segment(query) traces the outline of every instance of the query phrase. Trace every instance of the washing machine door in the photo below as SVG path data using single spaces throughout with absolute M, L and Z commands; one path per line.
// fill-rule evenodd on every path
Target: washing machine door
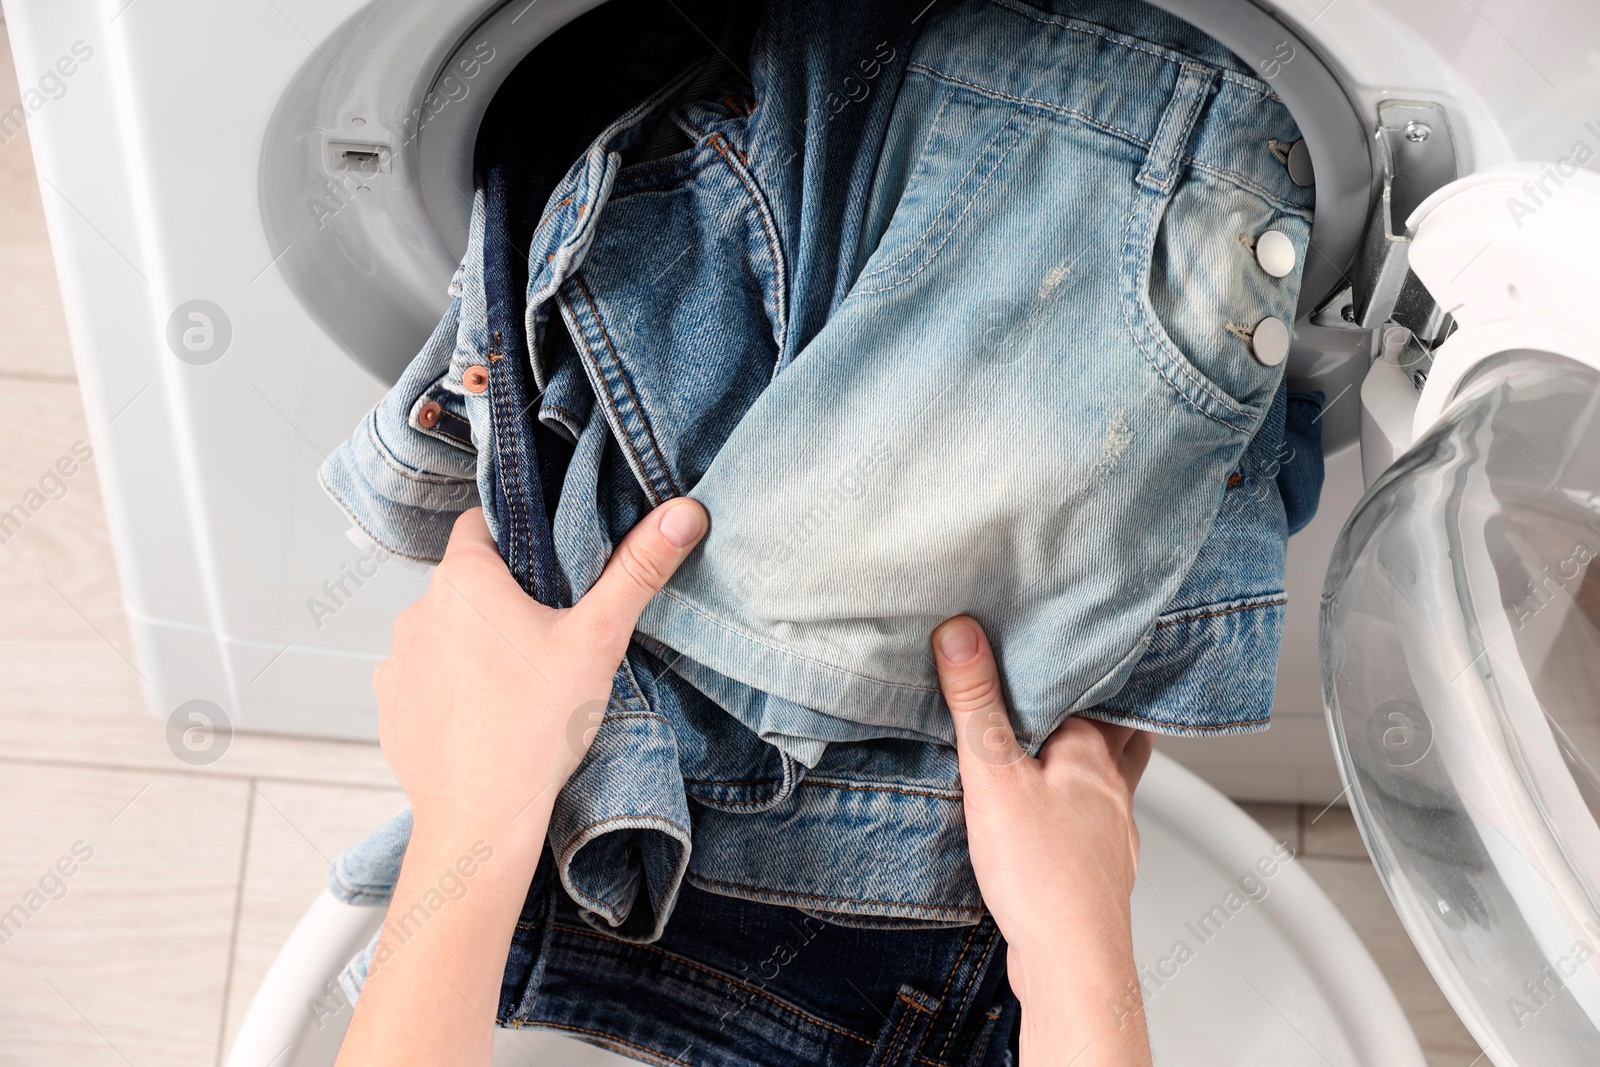
M 1532 206 L 1517 176 L 1479 176 L 1436 199 L 1419 229 L 1412 267 L 1462 326 L 1440 352 L 1416 419 L 1426 430 L 1372 486 L 1342 532 L 1326 577 L 1321 628 L 1323 693 L 1351 807 L 1397 911 L 1442 989 L 1495 1065 L 1600 1064 L 1600 562 L 1600 347 L 1591 325 L 1600 296 L 1600 183 L 1583 174 Z M 1538 214 L 1534 217 L 1505 202 L 1514 194 Z

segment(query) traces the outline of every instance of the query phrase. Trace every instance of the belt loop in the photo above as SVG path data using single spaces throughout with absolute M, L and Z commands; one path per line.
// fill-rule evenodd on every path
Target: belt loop
M 1183 63 L 1172 95 L 1153 139 L 1145 162 L 1136 178 L 1137 184 L 1163 195 L 1170 193 L 1182 167 L 1183 156 L 1196 123 L 1218 74 L 1213 68 L 1193 63 Z

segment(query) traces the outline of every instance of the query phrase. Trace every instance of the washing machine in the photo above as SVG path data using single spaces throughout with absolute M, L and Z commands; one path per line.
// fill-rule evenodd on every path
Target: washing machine
M 1587 0 L 1154 0 L 1226 44 L 1276 88 L 1305 137 L 1284 151 L 1292 176 L 1316 186 L 1317 206 L 1288 367 L 1293 386 L 1323 390 L 1327 478 L 1318 519 L 1290 541 L 1288 624 L 1270 732 L 1231 747 L 1169 749 L 1238 796 L 1349 804 L 1396 909 L 1450 1001 L 1495 1065 L 1600 1063 L 1600 571 L 1589 566 L 1600 549 L 1600 254 L 1600 7 Z M 18 73 L 61 88 L 24 102 L 127 608 L 151 711 L 165 718 L 202 700 L 231 728 L 362 739 L 376 736 L 370 677 L 396 613 L 423 592 L 425 572 L 354 541 L 317 486 L 314 471 L 393 381 L 447 306 L 446 285 L 466 243 L 474 136 L 495 91 L 540 42 L 598 0 L 4 0 Z M 1155 1045 L 1183 1063 L 1421 1064 L 1415 1041 L 1371 960 L 1313 883 L 1291 864 L 1234 938 L 1168 978 L 1149 999 Z M 1140 791 L 1146 870 L 1168 872 L 1135 898 L 1140 966 L 1160 967 L 1167 932 L 1210 907 L 1271 843 L 1213 787 L 1163 756 Z M 230 1063 L 328 1063 L 339 1025 L 307 1008 L 378 916 L 324 899 L 314 904 L 263 986 Z M 565 1064 L 604 1054 L 567 1043 L 538 1053 Z

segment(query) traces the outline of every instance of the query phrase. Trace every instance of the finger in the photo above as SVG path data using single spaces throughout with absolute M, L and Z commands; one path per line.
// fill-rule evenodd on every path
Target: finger
M 992 649 L 977 621 L 960 615 L 937 626 L 931 638 L 940 685 L 954 722 L 958 754 L 964 777 L 970 766 L 1007 766 L 1016 763 L 1025 756 L 1017 742 L 1005 707 L 998 668 Z
M 1154 742 L 1154 734 L 1143 730 L 1134 730 L 1123 751 L 1119 767 L 1121 773 L 1131 792 L 1136 788 L 1153 754 Z
M 459 515 L 453 526 L 444 554 L 444 560 L 454 555 L 486 550 L 499 558 L 499 552 L 486 522 L 484 509 L 480 506 L 468 510 Z
M 703 506 L 689 498 L 677 498 L 656 508 L 635 526 L 618 546 L 598 580 L 573 608 L 574 613 L 599 630 L 608 644 L 631 634 L 644 607 L 663 587 L 707 531 L 709 519 Z

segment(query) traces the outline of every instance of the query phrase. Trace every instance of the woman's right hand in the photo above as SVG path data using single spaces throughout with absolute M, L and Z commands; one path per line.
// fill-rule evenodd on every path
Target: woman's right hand
M 1072 1063 L 1076 1067 L 1132 1067 L 1151 1063 L 1132 948 L 1130 899 L 1137 871 L 1138 835 L 1132 812 L 1132 794 L 1153 752 L 1150 733 L 1076 717 L 1070 718 L 1049 738 L 1035 759 L 1022 752 L 1011 729 L 994 654 L 978 623 L 959 616 L 938 626 L 932 639 L 942 689 L 954 720 L 970 855 L 984 901 L 1008 944 L 1008 976 L 1023 1007 L 1022 1066 Z

